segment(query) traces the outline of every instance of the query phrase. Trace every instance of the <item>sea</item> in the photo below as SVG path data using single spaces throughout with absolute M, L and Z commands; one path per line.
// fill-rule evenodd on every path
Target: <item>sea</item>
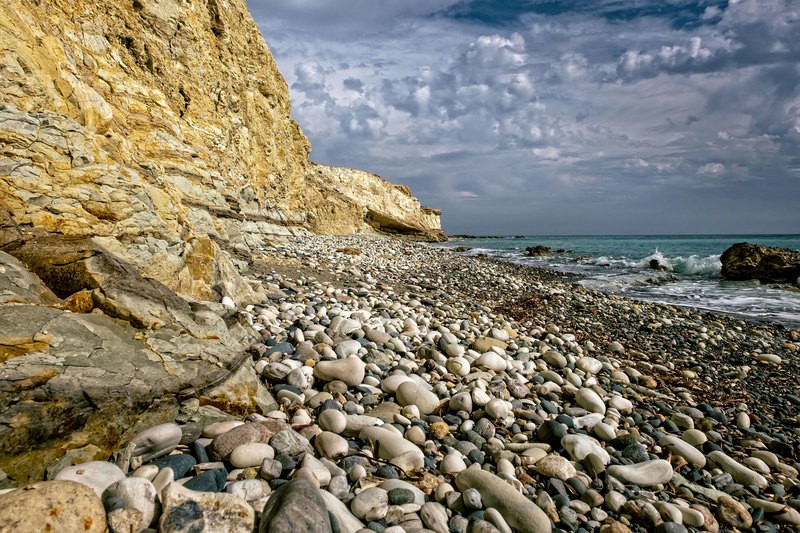
M 445 247 L 469 247 L 468 255 L 485 254 L 505 261 L 577 274 L 580 283 L 588 288 L 632 298 L 717 311 L 748 319 L 778 322 L 793 328 L 800 327 L 800 290 L 774 285 L 762 285 L 755 281 L 727 281 L 721 275 L 720 255 L 734 243 L 742 242 L 800 250 L 800 235 L 658 235 L 654 236 L 532 236 L 455 238 L 439 245 Z M 540 257 L 526 257 L 526 248 L 539 245 L 563 251 Z M 664 267 L 663 271 L 652 270 L 649 263 L 654 259 Z

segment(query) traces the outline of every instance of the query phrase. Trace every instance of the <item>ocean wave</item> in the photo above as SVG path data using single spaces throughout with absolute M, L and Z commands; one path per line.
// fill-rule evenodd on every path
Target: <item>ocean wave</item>
M 596 266 L 613 268 L 646 270 L 650 268 L 650 264 L 654 259 L 665 271 L 679 274 L 693 276 L 710 276 L 715 277 L 719 276 L 721 269 L 720 255 L 711 255 L 703 257 L 697 255 L 668 257 L 657 249 L 654 253 L 640 259 L 616 258 L 605 256 L 598 257 L 588 262 Z

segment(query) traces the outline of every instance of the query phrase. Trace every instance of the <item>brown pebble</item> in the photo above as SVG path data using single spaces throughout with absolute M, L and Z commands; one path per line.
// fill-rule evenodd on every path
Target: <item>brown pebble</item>
M 630 528 L 624 524 L 616 521 L 609 524 L 604 524 L 600 529 L 600 533 L 632 533 Z
M 429 426 L 429 435 L 435 439 L 440 440 L 449 434 L 450 430 L 448 424 L 442 421 L 437 421 Z
M 751 515 L 742 504 L 730 496 L 724 495 L 718 499 L 719 508 L 718 515 L 721 522 L 725 525 L 741 529 L 748 529 L 752 526 L 753 520 Z
M 704 524 L 703 529 L 711 533 L 719 533 L 719 525 L 716 519 L 708 508 L 702 505 L 696 504 L 692 504 L 691 508 L 700 512 L 704 517 Z

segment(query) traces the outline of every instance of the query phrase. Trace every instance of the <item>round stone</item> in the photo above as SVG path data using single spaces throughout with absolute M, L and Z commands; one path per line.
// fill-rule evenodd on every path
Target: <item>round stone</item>
M 461 357 L 454 357 L 447 360 L 446 365 L 447 370 L 452 373 L 458 376 L 465 376 L 469 374 L 470 370 L 470 364 L 465 358 Z
M 369 521 L 382 519 L 386 514 L 388 510 L 388 496 L 387 491 L 377 487 L 372 487 L 361 492 L 354 497 L 351 503 L 351 511 L 357 518 Z
M 114 464 L 104 461 L 93 461 L 66 467 L 57 473 L 54 480 L 73 481 L 83 484 L 93 489 L 98 496 L 102 498 L 103 493 L 109 486 L 126 477 L 122 470 Z
M 433 413 L 439 406 L 439 399 L 434 393 L 413 381 L 407 381 L 400 384 L 397 389 L 396 396 L 398 403 L 402 406 L 415 405 L 421 414 L 426 415 Z
M 333 433 L 340 434 L 346 429 L 347 420 L 344 414 L 336 409 L 325 409 L 318 415 L 318 421 L 320 428 L 324 431 L 328 431 Z
M 315 437 L 315 447 L 318 452 L 325 457 L 332 459 L 347 455 L 349 451 L 349 446 L 347 440 L 335 433 L 327 431 L 323 431 Z
M 443 473 L 451 474 L 455 474 L 465 470 L 467 466 L 460 453 L 455 452 L 445 455 L 441 462 L 440 469 Z
M 41 532 L 45 531 L 62 532 L 80 531 L 87 533 L 102 533 L 107 531 L 106 511 L 100 498 L 93 489 L 86 484 L 65 480 L 34 483 L 0 495 L 0 529 L 8 531 L 22 531 Z M 136 523 L 136 529 L 140 529 L 140 523 Z
M 495 398 L 487 403 L 485 407 L 486 413 L 496 419 L 504 419 L 509 416 L 510 410 L 508 404 L 503 400 Z
M 505 370 L 507 366 L 506 360 L 500 355 L 494 352 L 486 352 L 479 357 L 474 363 L 475 366 L 498 372 Z
M 229 457 L 229 461 L 235 468 L 245 468 L 261 466 L 264 460 L 274 458 L 274 451 L 272 447 L 267 444 L 258 442 L 253 442 L 237 446 L 231 453 Z
M 606 405 L 600 397 L 594 390 L 585 387 L 578 390 L 575 397 L 578 404 L 589 412 L 605 414 L 606 410 Z

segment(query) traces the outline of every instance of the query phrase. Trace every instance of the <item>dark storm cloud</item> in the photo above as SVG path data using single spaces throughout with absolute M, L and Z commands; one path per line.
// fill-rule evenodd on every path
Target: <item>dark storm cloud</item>
M 441 207 L 446 231 L 461 233 L 714 232 L 800 232 L 800 219 L 792 202 L 800 193 L 800 38 L 800 6 L 789 0 L 690 1 L 680 0 L 523 1 L 517 2 L 395 0 L 391 1 L 249 0 L 249 4 L 292 90 L 293 112 L 313 144 L 312 159 L 325 163 L 363 168 L 409 185 L 425 204 Z

